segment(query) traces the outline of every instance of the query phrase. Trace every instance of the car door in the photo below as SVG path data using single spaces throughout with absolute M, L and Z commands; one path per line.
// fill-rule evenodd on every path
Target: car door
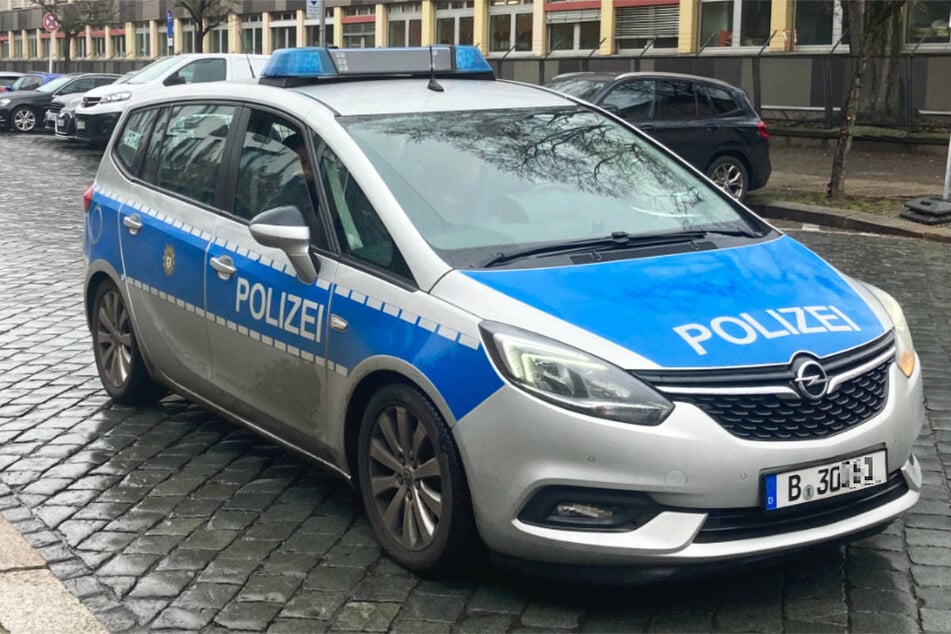
M 323 436 L 327 330 L 330 295 L 337 265 L 328 253 L 327 233 L 317 214 L 319 204 L 311 172 L 304 125 L 283 114 L 263 108 L 244 108 L 240 127 L 228 179 L 230 213 L 219 216 L 206 270 L 210 341 L 213 358 L 213 379 L 220 398 L 232 412 L 266 428 L 319 455 Z M 318 268 L 318 279 L 308 284 L 300 280 L 287 253 L 258 244 L 250 232 L 249 222 L 261 212 L 288 205 L 297 207 L 309 228 Z
M 189 103 L 133 114 L 119 137 L 119 147 L 131 142 L 145 129 L 131 127 L 136 117 L 152 117 L 152 134 L 138 170 L 140 184 L 133 185 L 120 212 L 122 254 L 126 278 L 138 329 L 144 340 L 147 353 L 154 363 L 171 381 L 196 394 L 207 396 L 211 375 L 211 360 L 208 342 L 205 294 L 206 253 L 213 233 L 220 201 L 217 184 L 226 142 L 236 109 L 232 105 Z
M 705 160 L 716 143 L 716 139 L 698 118 L 695 86 L 693 82 L 687 80 L 658 78 L 655 83 L 653 119 L 652 123 L 653 129 L 651 133 L 658 140 L 690 163 L 702 170 L 706 167 Z

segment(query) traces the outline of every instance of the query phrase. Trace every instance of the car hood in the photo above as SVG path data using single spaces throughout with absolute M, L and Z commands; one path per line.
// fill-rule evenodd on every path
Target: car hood
M 109 84 L 95 88 L 85 93 L 84 96 L 101 98 L 108 95 L 125 92 L 135 94 L 145 87 L 149 85 L 148 83 L 142 84 L 134 84 L 125 83 L 121 84 Z
M 870 294 L 796 241 L 784 235 L 774 240 L 733 248 L 582 265 L 511 270 L 452 271 L 431 292 L 482 318 L 508 323 L 585 349 L 633 369 L 652 367 L 681 368 L 730 367 L 788 363 L 797 353 L 806 352 L 821 357 L 863 344 L 883 334 L 890 325 L 880 306 L 868 301 Z M 632 352 L 635 356 L 617 355 L 618 348 Z
M 17 101 L 21 102 L 26 101 L 38 101 L 43 99 L 50 98 L 49 94 L 33 90 L 19 90 L 21 91 L 5 92 L 2 98 L 11 99 L 11 103 Z

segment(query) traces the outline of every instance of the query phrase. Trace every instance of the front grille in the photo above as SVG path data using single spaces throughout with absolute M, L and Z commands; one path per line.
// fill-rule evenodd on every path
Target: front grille
M 676 402 L 692 404 L 703 411 L 733 435 L 744 439 L 764 441 L 792 441 L 826 437 L 845 431 L 870 419 L 882 410 L 887 399 L 889 369 L 894 357 L 894 335 L 890 332 L 858 348 L 817 360 L 827 373 L 831 388 L 827 394 L 818 399 L 807 398 L 798 391 L 795 376 L 796 358 L 790 364 L 755 368 L 734 368 L 715 370 L 670 370 L 638 371 L 636 375 Z
M 842 384 L 835 392 L 815 401 L 775 394 L 725 395 L 678 395 L 675 399 L 698 406 L 734 436 L 755 440 L 798 440 L 825 437 L 844 431 L 869 419 L 881 411 L 887 396 L 888 369 L 891 361 L 886 361 L 864 374 Z
M 101 99 L 100 97 L 84 96 L 83 98 L 82 105 L 85 107 L 91 106 L 99 103 Z
M 709 511 L 706 520 L 695 538 L 694 543 L 713 543 L 763 537 L 808 529 L 833 523 L 867 512 L 902 497 L 909 489 L 901 472 L 895 472 L 880 486 L 822 501 L 781 510 L 767 512 L 760 508 L 725 509 Z

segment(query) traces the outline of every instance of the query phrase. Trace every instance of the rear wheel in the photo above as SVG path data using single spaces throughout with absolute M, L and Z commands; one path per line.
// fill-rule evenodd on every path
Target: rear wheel
M 139 405 L 150 404 L 165 394 L 166 389 L 154 381 L 149 374 L 139 349 L 128 310 L 118 289 L 112 281 L 105 281 L 98 286 L 93 304 L 91 319 L 95 358 L 98 372 L 104 388 L 115 402 L 128 405 Z
M 22 133 L 30 133 L 35 130 L 37 123 L 36 114 L 30 107 L 22 106 L 15 109 L 12 114 L 12 123 L 15 130 Z
M 474 527 L 468 490 L 460 457 L 444 420 L 429 400 L 417 390 L 405 384 L 391 384 L 382 388 L 370 399 L 361 422 L 358 452 L 359 485 L 370 522 L 377 537 L 388 554 L 405 567 L 421 572 L 435 572 L 444 570 L 464 557 L 474 537 Z
M 745 199 L 748 189 L 748 174 L 745 166 L 740 159 L 729 155 L 719 157 L 711 163 L 707 170 L 707 176 L 718 186 L 735 199 L 741 201 Z

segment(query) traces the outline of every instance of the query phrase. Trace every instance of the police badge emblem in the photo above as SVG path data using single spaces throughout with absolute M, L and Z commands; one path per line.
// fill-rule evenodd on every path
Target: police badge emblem
M 169 276 L 173 275 L 175 264 L 175 253 L 173 248 L 169 243 L 164 250 L 162 260 L 163 269 L 166 275 Z

